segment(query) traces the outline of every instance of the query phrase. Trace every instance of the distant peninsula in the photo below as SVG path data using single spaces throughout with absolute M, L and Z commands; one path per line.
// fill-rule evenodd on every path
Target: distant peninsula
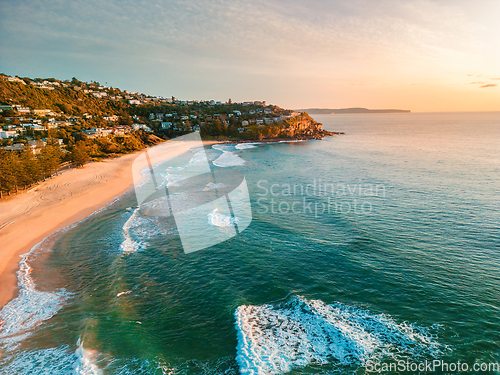
M 392 109 L 374 109 L 360 108 L 357 107 L 353 108 L 330 109 L 326 108 L 317 108 L 301 109 L 297 111 L 304 111 L 310 114 L 358 114 L 363 113 L 361 114 L 368 113 L 410 113 L 410 110 Z

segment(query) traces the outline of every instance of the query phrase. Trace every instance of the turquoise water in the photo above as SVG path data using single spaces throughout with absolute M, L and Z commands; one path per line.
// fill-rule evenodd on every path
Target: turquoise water
M 500 179 L 500 113 L 315 115 L 327 130 L 344 131 L 346 135 L 305 142 L 206 147 L 212 169 L 244 174 L 253 210 L 251 226 L 225 242 L 185 255 L 174 218 L 155 214 L 151 207 L 138 207 L 133 192 L 124 196 L 104 210 L 47 240 L 22 261 L 20 274 L 21 295 L 2 310 L 0 374 L 300 374 L 363 373 L 372 366 L 403 361 L 433 361 L 476 363 L 500 362 Z M 172 187 L 176 184 L 176 173 L 201 155 L 198 148 L 157 168 Z M 233 226 L 214 214 L 208 220 L 222 235 Z

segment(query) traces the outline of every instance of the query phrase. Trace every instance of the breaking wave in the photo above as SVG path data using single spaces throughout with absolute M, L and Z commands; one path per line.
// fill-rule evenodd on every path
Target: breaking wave
M 207 215 L 208 223 L 209 224 L 214 226 L 223 227 L 233 227 L 237 225 L 238 223 L 238 218 L 234 218 L 230 216 L 219 213 L 217 208 Z
M 234 150 L 234 145 L 222 145 L 213 145 L 212 148 L 216 150 L 223 152 L 219 157 L 212 162 L 215 166 L 219 167 L 223 167 L 241 166 L 245 164 L 245 161 L 237 155 L 230 150 Z
M 103 372 L 99 369 L 95 363 L 95 351 L 90 350 L 83 348 L 83 342 L 79 339 L 77 344 L 78 346 L 75 352 L 76 359 L 74 365 L 74 375 L 101 375 Z
M 102 375 L 103 373 L 95 363 L 95 359 L 97 352 L 83 348 L 83 342 L 79 339 L 77 343 L 76 350 L 72 351 L 70 346 L 63 346 L 56 348 L 52 348 L 19 352 L 15 358 L 7 358 L 0 362 L 0 374 L 10 375 L 14 374 L 19 375 L 64 375 L 68 374 L 81 375 Z
M 120 250 L 124 252 L 129 253 L 135 252 L 144 248 L 144 243 L 135 241 L 134 240 L 131 233 L 132 229 L 144 223 L 144 219 L 139 216 L 139 212 L 140 208 L 138 206 L 130 217 L 125 223 L 123 227 L 123 231 L 124 239 L 120 246 Z
M 318 300 L 307 300 L 301 297 L 295 297 L 290 301 L 281 305 L 239 306 L 235 312 L 236 326 L 238 332 L 237 361 L 241 374 L 282 374 L 311 364 L 322 365 L 329 364 L 335 366 L 362 366 L 367 363 L 384 359 L 417 358 L 425 356 L 437 357 L 445 347 L 435 341 L 435 335 L 431 334 L 429 329 L 406 323 L 397 323 L 391 318 L 385 315 L 372 314 L 364 310 L 341 304 L 328 305 Z
M 207 191 L 215 190 L 224 188 L 227 186 L 223 183 L 217 183 L 209 182 L 202 191 L 206 192 Z
M 255 148 L 258 146 L 255 146 L 262 143 L 257 142 L 253 142 L 251 143 L 241 143 L 236 145 L 235 148 L 239 150 Z
M 222 167 L 241 166 L 245 164 L 245 161 L 237 155 L 232 152 L 228 151 L 224 151 L 223 154 L 213 161 L 214 166 Z

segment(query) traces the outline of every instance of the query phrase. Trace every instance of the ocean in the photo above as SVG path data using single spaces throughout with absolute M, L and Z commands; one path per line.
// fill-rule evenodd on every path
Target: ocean
M 48 238 L 21 259 L 19 274 L 20 295 L 0 311 L 0 374 L 314 374 L 417 373 L 420 363 L 441 364 L 430 373 L 460 373 L 466 364 L 470 373 L 500 374 L 494 364 L 500 362 L 500 112 L 483 113 L 437 113 L 314 115 L 326 130 L 346 132 L 342 135 L 313 141 L 229 144 L 198 147 L 175 159 L 153 166 L 157 184 L 167 193 L 143 201 L 131 191 L 91 217 Z M 215 181 L 193 177 L 200 174 Z

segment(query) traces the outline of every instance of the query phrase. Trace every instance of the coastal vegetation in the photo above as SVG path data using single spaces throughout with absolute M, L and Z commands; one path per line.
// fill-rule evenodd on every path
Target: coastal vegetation
M 98 82 L 83 82 L 75 78 L 67 80 L 15 77 L 0 74 L 0 193 L 7 194 L 51 176 L 62 166 L 82 166 L 89 161 L 136 151 L 157 143 L 194 131 L 199 131 L 202 138 L 224 141 L 297 139 L 320 139 L 333 133 L 323 130 L 321 125 L 304 112 L 299 113 L 260 101 L 235 103 L 230 99 L 224 103 L 212 100 L 202 101 L 184 101 L 174 97 L 166 98 L 147 95 L 102 85 Z

